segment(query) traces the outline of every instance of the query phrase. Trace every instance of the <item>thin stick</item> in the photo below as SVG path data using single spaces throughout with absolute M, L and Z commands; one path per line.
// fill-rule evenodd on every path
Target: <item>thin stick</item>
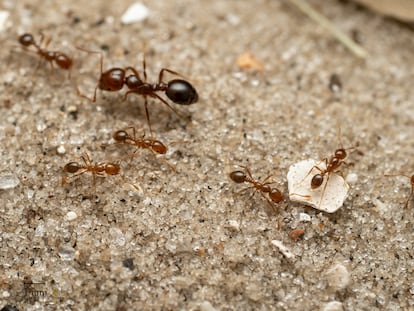
M 339 41 L 347 48 L 356 56 L 365 59 L 368 55 L 367 51 L 362 48 L 359 44 L 355 43 L 352 39 L 339 29 L 331 22 L 324 16 L 319 13 L 315 10 L 304 0 L 288 0 L 293 4 L 310 18 L 317 23 L 327 30 Z

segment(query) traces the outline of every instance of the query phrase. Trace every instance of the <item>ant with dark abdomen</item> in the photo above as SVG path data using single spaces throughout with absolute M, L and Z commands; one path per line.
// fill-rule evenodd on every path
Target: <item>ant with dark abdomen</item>
M 198 102 L 198 94 L 194 87 L 187 81 L 183 79 L 174 79 L 167 82 L 163 81 L 164 71 L 174 75 L 182 76 L 177 72 L 163 67 L 159 73 L 158 82 L 154 83 L 148 83 L 147 79 L 145 53 L 143 59 L 143 80 L 136 69 L 130 66 L 124 68 L 114 67 L 103 72 L 103 56 L 101 52 L 88 50 L 78 47 L 81 50 L 90 53 L 100 54 L 100 77 L 94 90 L 94 94 L 92 98 L 87 97 L 78 90 L 78 95 L 94 102 L 96 101 L 96 93 L 98 88 L 105 91 L 118 91 L 122 89 L 125 84 L 129 88 L 124 97 L 125 101 L 129 94 L 136 94 L 144 97 L 144 104 L 146 116 L 151 135 L 153 134 L 149 115 L 147 97 L 156 98 L 168 107 L 177 115 L 182 118 L 178 111 L 171 106 L 167 101 L 157 94 L 157 92 L 165 92 L 166 96 L 174 103 L 182 105 L 189 105 Z M 129 70 L 131 74 L 127 76 Z

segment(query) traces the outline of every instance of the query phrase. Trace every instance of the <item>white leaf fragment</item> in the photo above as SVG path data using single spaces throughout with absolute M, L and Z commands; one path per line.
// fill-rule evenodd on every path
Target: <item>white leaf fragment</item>
M 120 21 L 124 24 L 130 24 L 142 21 L 146 19 L 148 17 L 149 13 L 149 9 L 144 5 L 140 3 L 136 2 L 129 7 L 122 16 Z
M 316 161 L 311 159 L 298 162 L 290 166 L 287 176 L 290 201 L 299 202 L 325 212 L 332 213 L 338 210 L 343 204 L 349 192 L 349 186 L 341 176 L 335 173 L 325 174 L 324 181 L 320 187 L 313 189 L 311 187 L 311 180 L 315 174 L 319 173 L 326 168 L 325 161 Z
M 293 259 L 295 256 L 281 241 L 277 240 L 272 240 L 271 243 L 278 248 L 281 253 L 288 259 Z

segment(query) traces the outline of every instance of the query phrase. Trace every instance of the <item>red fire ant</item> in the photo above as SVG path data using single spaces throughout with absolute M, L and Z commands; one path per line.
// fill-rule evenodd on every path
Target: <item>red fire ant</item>
M 153 154 L 157 154 L 164 155 L 167 153 L 167 147 L 160 141 L 152 138 L 148 139 L 145 138 L 145 130 L 141 138 L 137 138 L 136 131 L 135 127 L 131 126 L 123 130 L 119 130 L 113 133 L 113 139 L 115 140 L 114 144 L 122 144 L 134 146 L 136 147 L 136 150 L 132 153 L 131 158 L 132 159 L 140 149 L 146 149 L 150 150 Z M 175 172 L 175 168 L 169 163 L 164 159 L 168 166 Z M 132 129 L 132 137 L 127 131 L 128 129 Z
M 29 33 L 25 33 L 19 37 L 19 42 L 24 48 L 28 50 L 29 46 L 33 46 L 35 50 L 34 52 L 38 54 L 40 58 L 42 58 L 49 62 L 53 70 L 53 64 L 56 64 L 60 68 L 65 70 L 69 70 L 69 78 L 70 76 L 70 70 L 73 64 L 73 62 L 71 58 L 65 54 L 61 52 L 57 51 L 49 51 L 41 47 L 44 37 L 42 33 L 41 35 L 40 44 L 35 41 L 33 35 Z M 43 45 L 47 47 L 50 42 L 49 38 Z
M 198 95 L 196 90 L 188 81 L 181 79 L 174 79 L 167 82 L 163 81 L 164 72 L 168 72 L 174 75 L 182 76 L 177 72 L 163 67 L 159 73 L 158 82 L 152 84 L 147 82 L 145 53 L 143 59 L 143 72 L 144 80 L 142 80 L 137 70 L 130 66 L 123 68 L 116 67 L 103 71 L 103 56 L 101 52 L 88 50 L 79 47 L 77 48 L 89 53 L 95 53 L 100 55 L 100 78 L 94 90 L 94 97 L 90 98 L 83 94 L 78 90 L 79 95 L 93 102 L 96 102 L 96 93 L 98 88 L 102 90 L 112 92 L 121 90 L 125 84 L 129 88 L 124 97 L 125 101 L 129 94 L 135 94 L 143 96 L 147 122 L 152 136 L 152 129 L 149 115 L 147 97 L 156 98 L 168 107 L 176 114 L 180 117 L 182 117 L 167 101 L 157 94 L 157 92 L 165 92 L 166 96 L 173 102 L 180 105 L 189 105 L 198 102 Z M 125 76 L 129 70 L 132 74 Z
M 84 164 L 76 162 L 70 162 L 65 165 L 63 169 L 64 173 L 73 174 L 70 176 L 62 176 L 62 186 L 66 185 L 69 179 L 72 179 L 87 172 L 91 172 L 93 179 L 93 185 L 96 193 L 96 176 L 103 177 L 106 175 L 118 175 L 121 169 L 119 163 L 107 162 L 101 162 L 93 164 L 88 154 L 84 154 L 81 158 Z
M 408 208 L 408 205 L 410 200 L 413 196 L 414 192 L 414 175 L 410 176 L 403 174 L 386 174 L 383 176 L 390 177 L 401 176 L 406 177 L 410 179 L 411 186 L 411 190 L 410 194 L 407 199 L 405 203 L 405 204 L 404 208 Z
M 267 176 L 262 183 L 254 179 L 248 167 L 244 166 L 239 166 L 245 169 L 243 171 L 239 170 L 231 172 L 229 176 L 236 183 L 247 183 L 252 184 L 247 187 L 239 191 L 237 194 L 240 194 L 245 191 L 249 189 L 255 189 L 251 197 L 258 191 L 259 191 L 261 195 L 265 198 L 272 209 L 276 212 L 276 210 L 273 203 L 278 203 L 282 202 L 283 198 L 283 194 L 279 189 L 269 187 L 275 182 L 266 182 L 272 175 Z M 269 197 L 268 199 L 265 195 L 266 192 Z

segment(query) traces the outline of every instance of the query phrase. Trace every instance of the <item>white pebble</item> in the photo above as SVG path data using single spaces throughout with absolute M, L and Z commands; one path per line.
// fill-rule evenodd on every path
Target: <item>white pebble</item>
M 149 14 L 149 9 L 144 5 L 140 3 L 136 2 L 129 7 L 122 16 L 120 21 L 124 24 L 130 24 L 134 23 L 139 22 L 147 18 Z
M 305 213 L 300 213 L 299 216 L 299 221 L 306 222 L 310 222 L 311 220 L 311 216 Z
M 351 280 L 349 271 L 348 270 L 344 265 L 340 263 L 336 263 L 327 270 L 325 274 L 326 276 L 327 281 L 329 285 L 330 286 L 336 290 L 344 289 L 345 288 L 349 285 Z
M 293 259 L 295 257 L 293 253 L 285 246 L 284 246 L 282 242 L 278 240 L 272 240 L 271 243 L 278 248 L 281 253 L 288 259 Z
M 351 173 L 347 175 L 346 178 L 346 182 L 350 184 L 355 184 L 358 180 L 358 175 L 354 173 Z
M 200 303 L 200 310 L 203 311 L 217 311 L 217 309 L 213 307 L 209 301 L 202 301 L 204 302 Z
M 239 231 L 240 230 L 240 226 L 238 221 L 234 220 L 229 220 L 228 223 L 228 228 L 229 228 L 235 231 Z
M 75 212 L 71 211 L 69 211 L 66 215 L 66 219 L 69 221 L 75 220 L 77 218 L 77 214 Z
M 10 293 L 11 292 L 5 291 L 4 290 L 2 294 L 3 298 L 7 298 L 11 296 Z
M 57 153 L 60 154 L 64 154 L 66 153 L 66 149 L 65 149 L 64 145 L 60 145 L 57 149 Z
M 10 14 L 9 12 L 4 10 L 0 10 L 0 32 L 4 31 L 5 30 L 11 26 L 11 21 L 8 21 Z
M 0 189 L 3 190 L 12 189 L 18 186 L 20 182 L 20 181 L 15 174 L 7 173 L 0 176 Z
M 291 201 L 298 202 L 308 205 L 316 209 L 330 213 L 337 211 L 343 204 L 349 190 L 349 186 L 341 176 L 335 173 L 325 174 L 325 179 L 322 185 L 315 189 L 311 189 L 311 178 L 320 171 L 316 168 L 317 165 L 321 170 L 325 169 L 325 162 L 317 161 L 311 159 L 298 162 L 290 166 L 287 176 L 289 192 L 289 197 Z
M 341 302 L 337 301 L 333 301 L 326 303 L 323 308 L 322 311 L 343 311 L 343 304 Z

